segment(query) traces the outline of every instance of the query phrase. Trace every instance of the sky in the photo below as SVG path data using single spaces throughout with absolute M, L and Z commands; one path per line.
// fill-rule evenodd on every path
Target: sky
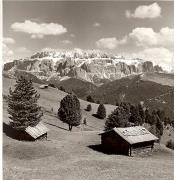
M 156 64 L 160 65 L 167 70 L 174 69 L 174 10 L 174 2 L 158 2 L 141 1 L 133 2 L 129 1 L 115 2 L 90 2 L 79 2 L 43 1 L 22 2 L 22 1 L 7 1 L 3 3 L 3 61 L 5 62 L 29 56 L 39 51 L 41 51 L 47 48 L 61 50 L 61 49 L 70 50 L 75 48 L 86 49 L 98 49 L 111 53 L 125 56 L 129 58 L 141 58 L 152 61 Z

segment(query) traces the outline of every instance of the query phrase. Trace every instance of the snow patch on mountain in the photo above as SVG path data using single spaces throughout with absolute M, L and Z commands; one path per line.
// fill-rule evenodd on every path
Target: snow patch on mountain
M 158 72 L 163 70 L 158 66 L 154 66 L 152 62 L 139 59 L 129 59 L 122 56 L 114 55 L 95 50 L 85 50 L 77 49 L 73 51 L 65 51 L 61 52 L 51 51 L 45 51 L 38 53 L 36 53 L 29 58 L 22 60 L 16 60 L 12 63 L 8 63 L 4 66 L 4 70 L 8 71 L 14 67 L 17 69 L 29 72 L 41 79 L 51 80 L 51 79 L 60 81 L 70 77 L 79 78 L 91 82 L 96 83 L 100 83 L 104 79 L 113 80 L 117 79 L 134 74 L 139 74 L 145 72 Z

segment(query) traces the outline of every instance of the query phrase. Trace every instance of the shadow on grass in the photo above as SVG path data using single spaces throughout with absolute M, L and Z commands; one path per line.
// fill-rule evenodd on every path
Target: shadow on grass
M 92 114 L 93 117 L 100 119 L 103 119 L 101 118 L 96 114 Z
M 9 137 L 13 139 L 20 140 L 20 138 L 18 132 L 9 125 L 3 122 L 3 133 L 4 133 Z
M 89 145 L 88 148 L 92 149 L 92 150 L 106 154 L 109 154 L 107 155 L 111 154 L 110 155 L 113 154 L 115 153 L 111 151 L 107 148 L 105 148 L 102 144 L 98 144 L 96 145 Z
M 120 152 L 121 153 L 117 153 L 110 149 L 106 147 L 105 148 L 102 144 L 99 144 L 95 145 L 90 145 L 87 147 L 93 150 L 104 154 L 111 155 L 123 155 L 127 156 L 128 155 Z
M 57 125 L 45 122 L 43 123 L 45 123 L 52 126 L 56 127 L 63 130 L 69 131 L 69 130 L 62 127 L 58 126 Z

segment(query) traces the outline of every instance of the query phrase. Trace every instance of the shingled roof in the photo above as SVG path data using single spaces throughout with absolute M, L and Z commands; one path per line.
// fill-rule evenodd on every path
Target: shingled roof
M 43 123 L 39 122 L 36 126 L 33 127 L 29 126 L 25 129 L 25 133 L 26 132 L 35 139 L 36 139 L 49 131 L 49 130 Z
M 134 127 L 118 128 L 114 127 L 111 131 L 113 131 L 119 135 L 124 139 L 130 144 L 134 144 L 144 142 L 150 141 L 154 141 L 158 140 L 158 138 L 148 131 L 148 130 L 141 126 L 134 126 Z M 101 134 L 107 133 L 109 132 L 105 132 Z

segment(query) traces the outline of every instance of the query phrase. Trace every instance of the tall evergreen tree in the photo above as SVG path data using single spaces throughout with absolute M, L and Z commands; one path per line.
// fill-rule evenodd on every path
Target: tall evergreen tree
M 146 122 L 145 121 L 145 113 L 142 105 L 141 104 L 137 104 L 139 105 L 137 106 L 139 114 L 141 118 L 142 123 Z
M 163 134 L 163 124 L 159 117 L 157 117 L 156 128 L 157 128 L 159 132 L 159 133 L 160 138 Z
M 104 119 L 106 116 L 106 110 L 104 105 L 102 104 L 101 104 L 98 106 L 97 115 L 100 119 Z
M 131 105 L 130 111 L 131 113 L 131 117 L 130 115 L 129 121 L 135 124 L 136 125 L 142 125 L 142 121 L 141 116 L 140 116 L 138 107 Z
M 129 121 L 128 121 L 130 116 L 126 111 L 124 108 L 119 106 L 119 107 L 114 110 L 108 117 L 105 123 L 105 128 L 106 132 L 108 130 L 110 130 L 115 127 L 125 127 L 129 126 Z
M 69 130 L 71 131 L 73 126 L 77 126 L 80 125 L 81 117 L 80 103 L 78 99 L 75 95 L 69 94 L 63 98 L 60 103 L 60 108 L 58 110 L 58 116 L 60 119 L 62 121 L 68 124 L 69 126 Z
M 163 110 L 158 109 L 157 112 L 157 114 L 162 122 L 166 121 L 165 120 L 165 111 Z
M 149 123 L 149 122 L 151 118 L 151 117 L 150 113 L 148 109 L 146 109 L 145 112 L 145 123 Z
M 18 130 L 23 130 L 29 126 L 34 126 L 38 124 L 43 114 L 41 110 L 41 107 L 37 105 L 37 100 L 38 100 L 40 96 L 34 88 L 31 80 L 27 80 L 23 77 L 21 75 L 16 81 L 14 91 L 11 90 L 11 88 L 9 89 L 8 102 L 8 112 L 10 116 L 9 118 L 13 121 L 10 122 L 10 125 L 14 128 Z

